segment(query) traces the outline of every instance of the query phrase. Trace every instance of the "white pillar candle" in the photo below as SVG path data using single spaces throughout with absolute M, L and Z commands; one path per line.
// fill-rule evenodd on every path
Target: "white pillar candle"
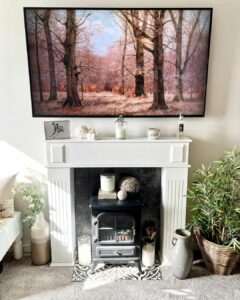
M 80 265 L 86 266 L 90 265 L 91 261 L 91 246 L 87 244 L 81 244 L 80 246 L 79 244 L 78 251 L 78 260 Z
M 84 236 L 80 236 L 78 240 L 78 261 L 80 265 L 86 266 L 90 265 L 91 261 L 91 246 L 90 237 L 88 236 L 82 235 Z
M 126 137 L 126 128 L 121 126 L 122 127 L 118 126 L 117 126 L 115 130 L 115 137 L 118 139 L 125 139 Z
M 107 174 L 102 174 L 104 175 L 100 175 L 100 178 L 101 190 L 105 192 L 111 192 L 115 190 L 115 175 Z
M 155 259 L 155 243 L 153 242 L 152 244 L 148 243 L 144 244 L 143 248 L 142 249 L 142 264 L 147 267 L 152 267 L 154 265 Z

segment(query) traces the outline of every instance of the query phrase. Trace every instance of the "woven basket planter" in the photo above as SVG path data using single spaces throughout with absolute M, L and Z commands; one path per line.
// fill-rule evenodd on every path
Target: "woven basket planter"
M 204 262 L 208 269 L 213 273 L 221 275 L 230 275 L 234 269 L 235 269 L 240 260 L 240 257 L 238 253 L 234 250 L 225 246 L 216 244 L 205 239 L 201 234 L 199 230 L 194 230 L 201 252 L 203 259 Z

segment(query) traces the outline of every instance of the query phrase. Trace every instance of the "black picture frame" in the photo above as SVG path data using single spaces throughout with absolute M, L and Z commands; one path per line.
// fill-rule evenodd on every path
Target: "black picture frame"
M 178 117 L 180 112 L 186 117 L 205 117 L 206 102 L 207 88 L 208 74 L 209 64 L 210 46 L 212 27 L 212 21 L 213 9 L 209 7 L 179 8 L 174 7 L 166 8 L 127 8 L 104 8 L 82 7 L 24 7 L 24 17 L 25 31 L 26 43 L 28 62 L 28 66 L 30 85 L 31 98 L 32 112 L 32 117 L 40 117 L 75 118 L 83 117 L 106 118 L 110 118 L 118 116 L 122 114 L 126 117 L 137 118 L 147 118 L 145 117 L 161 118 Z M 209 21 L 207 39 L 206 58 L 205 70 L 204 93 L 202 103 L 202 108 L 200 113 L 185 113 L 185 111 L 180 110 L 171 114 L 131 114 L 132 115 L 121 113 L 110 113 L 95 114 L 91 113 L 85 114 L 74 114 L 66 110 L 62 113 L 50 113 L 37 112 L 34 101 L 34 81 L 32 77 L 33 69 L 33 64 L 31 60 L 30 49 L 30 40 L 29 42 L 30 34 L 28 29 L 27 20 L 27 16 L 29 11 L 34 10 L 57 10 L 61 11 L 66 10 L 71 10 L 73 9 L 79 11 L 86 11 L 90 10 L 99 11 L 103 10 L 106 11 L 121 11 L 125 10 L 152 11 L 170 10 L 177 11 L 208 11 L 209 15 Z

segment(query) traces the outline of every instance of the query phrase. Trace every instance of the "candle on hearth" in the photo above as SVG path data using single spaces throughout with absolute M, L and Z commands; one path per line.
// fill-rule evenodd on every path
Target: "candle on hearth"
M 155 259 L 155 240 L 146 239 L 143 244 L 142 251 L 142 264 L 146 267 L 152 267 L 154 265 Z
M 90 236 L 86 235 L 81 235 L 78 239 L 78 261 L 80 265 L 86 266 L 90 265 L 91 261 L 91 241 Z

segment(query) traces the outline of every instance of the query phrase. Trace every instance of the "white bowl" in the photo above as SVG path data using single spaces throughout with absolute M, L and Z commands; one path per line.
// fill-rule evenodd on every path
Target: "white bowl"
M 151 140 L 154 140 L 159 139 L 160 135 L 160 129 L 158 128 L 149 128 L 147 131 L 147 138 Z

